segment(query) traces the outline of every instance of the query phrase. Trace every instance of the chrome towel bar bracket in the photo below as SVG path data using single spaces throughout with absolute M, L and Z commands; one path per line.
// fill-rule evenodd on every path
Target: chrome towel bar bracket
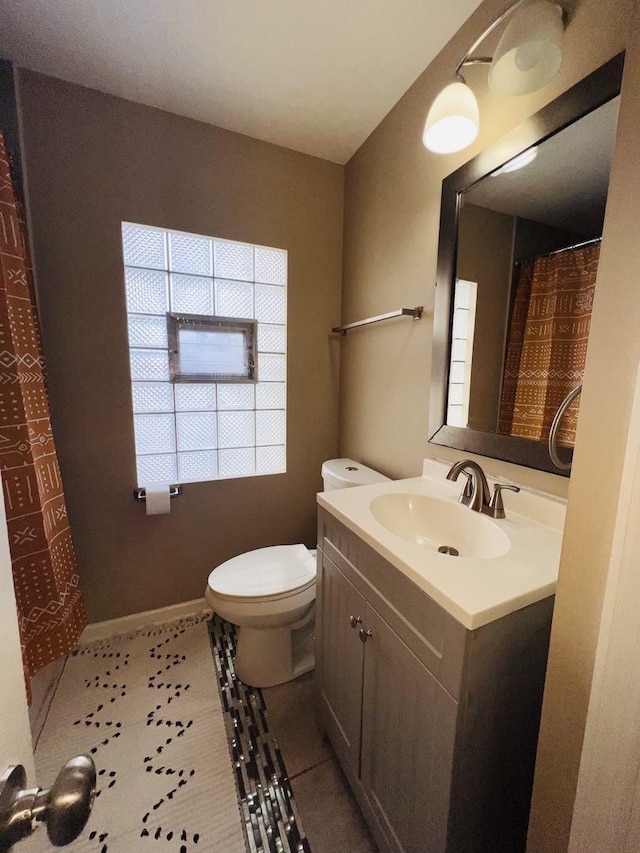
M 414 308 L 403 308 L 384 314 L 332 328 L 332 333 L 339 333 L 345 336 L 348 330 L 398 317 L 405 316 L 409 316 L 416 320 L 421 319 L 423 311 L 423 306 L 419 306 Z
M 133 490 L 134 499 L 139 502 L 146 502 L 146 492 L 145 488 L 138 488 Z M 169 487 L 170 494 L 170 498 L 174 498 L 180 496 L 182 493 L 182 485 L 173 485 Z

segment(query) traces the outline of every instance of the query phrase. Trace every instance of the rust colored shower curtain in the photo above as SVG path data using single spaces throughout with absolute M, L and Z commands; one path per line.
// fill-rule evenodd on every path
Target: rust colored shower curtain
M 517 283 L 508 341 L 500 411 L 499 433 L 546 442 L 554 416 L 567 394 L 582 381 L 584 371 L 600 246 L 596 244 L 583 248 L 569 250 L 523 262 Z M 574 446 L 579 404 L 577 399 L 569 408 L 559 426 L 557 435 L 558 445 Z
M 42 349 L 27 247 L 26 227 L 13 185 L 4 138 L 0 132 L 0 464 L 26 683 L 30 691 L 30 677 L 43 666 L 68 652 L 75 644 L 86 622 L 85 613 L 50 420 Z

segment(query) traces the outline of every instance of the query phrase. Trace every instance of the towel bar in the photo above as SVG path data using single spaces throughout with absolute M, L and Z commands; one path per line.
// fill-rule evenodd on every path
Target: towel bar
M 415 320 L 419 320 L 422 316 L 423 310 L 423 306 L 419 306 L 414 308 L 403 308 L 384 314 L 358 321 L 348 324 L 332 328 L 332 332 L 346 335 L 347 331 L 358 327 L 402 316 L 410 316 Z

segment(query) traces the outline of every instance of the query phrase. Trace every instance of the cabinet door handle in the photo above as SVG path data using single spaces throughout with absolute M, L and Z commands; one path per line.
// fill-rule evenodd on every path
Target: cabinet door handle
M 367 642 L 368 638 L 372 637 L 373 635 L 371 630 L 362 628 L 359 632 L 359 637 L 363 644 Z
M 349 623 L 351 627 L 351 628 L 356 629 L 357 625 L 362 623 L 362 618 L 351 615 L 349 618 Z

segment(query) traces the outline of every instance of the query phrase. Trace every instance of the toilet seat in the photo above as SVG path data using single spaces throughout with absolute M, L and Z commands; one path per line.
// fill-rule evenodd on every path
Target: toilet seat
M 210 574 L 208 580 L 208 587 L 219 598 L 229 602 L 266 601 L 274 602 L 301 593 L 315 585 L 316 573 L 316 564 L 312 555 L 304 545 L 272 546 L 254 550 L 234 557 L 215 568 Z

